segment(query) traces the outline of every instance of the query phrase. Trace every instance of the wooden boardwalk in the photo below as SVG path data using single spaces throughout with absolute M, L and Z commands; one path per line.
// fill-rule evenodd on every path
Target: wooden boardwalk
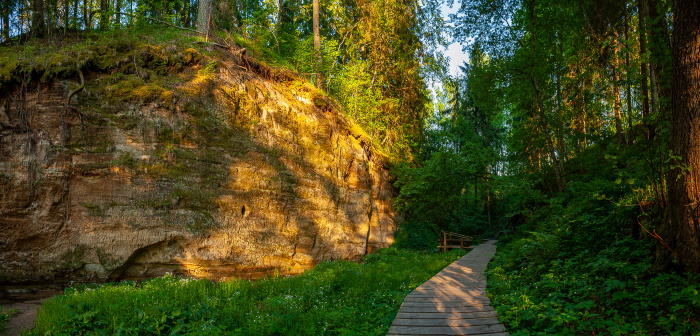
M 496 252 L 495 240 L 491 240 L 475 247 L 471 252 L 454 262 L 416 289 L 406 297 L 387 335 L 473 335 L 492 336 L 509 335 L 503 325 L 499 322 L 496 311 L 491 307 L 489 299 L 485 293 L 486 281 L 484 273 L 488 263 Z

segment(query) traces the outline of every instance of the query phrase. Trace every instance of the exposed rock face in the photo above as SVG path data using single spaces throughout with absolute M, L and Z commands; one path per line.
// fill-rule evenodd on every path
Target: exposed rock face
M 332 102 L 311 87 L 294 78 L 277 79 L 233 54 L 225 53 L 214 67 L 204 67 L 194 60 L 170 74 L 137 68 L 133 74 L 86 72 L 85 90 L 78 91 L 68 107 L 67 97 L 77 86 L 77 78 L 38 85 L 16 86 L 0 96 L 0 282 L 53 282 L 71 280 L 99 281 L 158 276 L 168 272 L 203 277 L 254 276 L 275 271 L 293 274 L 326 259 L 354 259 L 392 242 L 397 219 L 391 205 L 393 191 L 383 157 L 376 152 L 365 135 L 332 107 Z

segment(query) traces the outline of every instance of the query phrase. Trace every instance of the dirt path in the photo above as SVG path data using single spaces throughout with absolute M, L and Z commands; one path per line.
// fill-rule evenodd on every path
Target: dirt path
M 3 336 L 16 336 L 21 334 L 21 332 L 26 331 L 34 327 L 36 320 L 38 307 L 39 308 L 43 300 L 35 300 L 31 301 L 7 304 L 3 304 L 4 310 L 15 309 L 20 312 L 11 317 L 6 329 L 2 333 Z
M 48 298 L 54 296 L 63 292 L 63 285 L 38 285 L 34 286 L 5 286 L 0 289 L 0 307 L 6 311 L 12 309 L 20 311 L 10 318 L 6 329 L 0 332 L 0 336 L 15 336 L 34 327 L 36 321 L 38 309 L 43 301 Z

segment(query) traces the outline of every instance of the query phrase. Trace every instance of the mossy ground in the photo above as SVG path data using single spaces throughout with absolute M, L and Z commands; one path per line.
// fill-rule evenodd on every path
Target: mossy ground
M 0 85 L 4 85 L 23 82 L 30 80 L 45 82 L 76 76 L 79 70 L 97 70 L 110 71 L 132 67 L 152 68 L 164 74 L 167 68 L 182 68 L 188 63 L 195 61 L 202 49 L 197 49 L 192 43 L 200 39 L 196 36 L 189 36 L 176 29 L 161 28 L 156 30 L 152 29 L 133 29 L 125 31 L 90 32 L 43 40 L 33 40 L 23 44 L 0 46 Z M 184 51 L 176 53 L 172 46 Z

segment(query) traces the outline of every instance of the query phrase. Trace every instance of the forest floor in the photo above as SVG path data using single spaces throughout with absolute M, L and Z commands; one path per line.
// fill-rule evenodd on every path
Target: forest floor
M 6 329 L 2 333 L 3 336 L 17 336 L 21 334 L 21 332 L 29 330 L 35 325 L 38 309 L 41 305 L 42 300 L 33 300 L 33 301 L 14 303 L 4 306 L 5 310 L 17 310 L 18 312 L 9 319 Z
M 55 295 L 62 293 L 62 290 L 57 287 L 54 286 L 45 288 L 3 289 L 0 301 L 0 306 L 4 312 L 15 310 L 16 312 L 10 317 L 5 329 L 0 331 L 0 336 L 16 336 L 34 327 L 36 320 L 39 308 L 44 300 Z

